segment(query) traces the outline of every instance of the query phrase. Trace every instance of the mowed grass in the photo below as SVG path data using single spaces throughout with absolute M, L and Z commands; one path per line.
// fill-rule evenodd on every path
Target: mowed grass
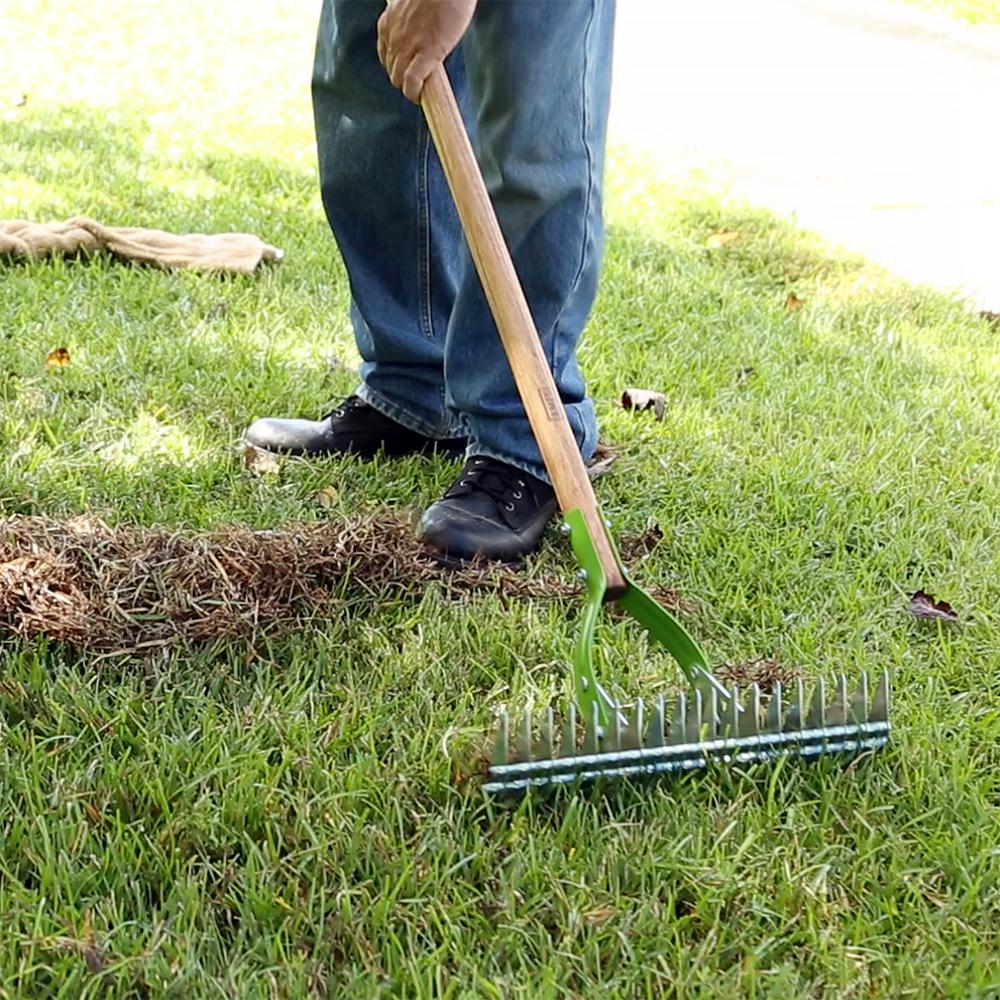
M 643 584 L 673 586 L 696 606 L 685 619 L 719 664 L 773 657 L 806 675 L 892 669 L 895 731 L 890 749 L 871 759 L 712 773 L 675 783 L 498 807 L 485 802 L 470 771 L 499 700 L 523 704 L 563 693 L 578 604 L 483 596 L 455 601 L 435 589 L 361 601 L 346 583 L 340 613 L 283 638 L 267 634 L 136 662 L 3 638 L 0 696 L 0 995 L 15 997 L 993 997 L 1000 993 L 998 858 L 1000 643 L 998 637 L 998 331 L 953 301 L 905 284 L 762 213 L 657 179 L 620 150 L 609 162 L 609 248 L 600 297 L 581 352 L 607 439 L 622 455 L 598 489 L 617 534 L 640 533 L 654 520 L 664 537 L 633 569 Z M 25 105 L 0 109 L 0 215 L 46 220 L 79 214 L 178 231 L 248 229 L 285 248 L 287 260 L 248 279 L 137 269 L 104 259 L 0 263 L 0 511 L 62 518 L 86 512 L 117 524 L 199 531 L 235 523 L 270 528 L 389 507 L 417 515 L 456 471 L 445 460 L 285 462 L 276 476 L 246 471 L 235 448 L 242 427 L 257 414 L 315 414 L 354 387 L 346 282 L 316 196 L 307 90 L 312 16 L 287 0 L 261 13 L 233 3 L 149 9 L 105 1 L 70 11 L 49 3 L 6 18 L 0 61 Z M 604 675 L 629 696 L 673 687 L 671 666 L 617 620 L 604 632 Z M 908 593 L 921 588 L 955 606 L 959 625 L 919 621 L 905 614 Z M 665 421 L 615 407 L 626 385 L 666 392 Z M 529 570 L 574 567 L 555 531 Z M 66 346 L 71 364 L 48 369 L 46 354 Z M 739 236 L 712 250 L 706 241 L 723 229 Z

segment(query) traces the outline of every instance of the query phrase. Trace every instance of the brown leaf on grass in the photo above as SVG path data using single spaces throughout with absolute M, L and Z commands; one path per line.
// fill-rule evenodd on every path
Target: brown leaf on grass
M 588 478 L 595 479 L 608 473 L 618 458 L 618 451 L 614 446 L 603 442 L 599 442 L 587 467 Z
M 107 954 L 97 940 L 93 930 L 91 915 L 88 910 L 83 919 L 83 932 L 80 937 L 58 936 L 46 939 L 42 946 L 66 952 L 75 952 L 83 958 L 89 971 L 95 975 L 105 971 L 109 965 Z
M 55 368 L 69 365 L 71 361 L 70 355 L 66 347 L 59 347 L 49 352 L 46 359 L 46 365 L 50 368 Z
M 281 465 L 279 457 L 275 454 L 266 450 L 257 448 L 249 444 L 245 444 L 242 451 L 244 467 L 248 470 L 258 474 L 275 474 L 280 471 Z
M 936 601 L 934 597 L 921 590 L 919 590 L 910 595 L 910 602 L 906 609 L 910 614 L 922 619 L 958 622 L 958 615 L 946 601 Z
M 621 398 L 621 406 L 627 410 L 639 411 L 652 410 L 657 420 L 663 420 L 666 412 L 666 396 L 660 392 L 646 389 L 630 387 L 625 389 Z
M 791 312 L 800 310 L 803 306 L 805 304 L 803 300 L 793 293 L 787 297 L 784 306 L 785 310 Z
M 313 494 L 312 499 L 320 506 L 326 508 L 330 508 L 334 506 L 339 498 L 339 494 L 336 488 L 331 485 L 323 487 Z
M 607 905 L 594 908 L 584 913 L 583 917 L 586 922 L 591 925 L 599 925 L 604 923 L 616 914 L 618 910 L 613 906 Z
M 1000 328 L 1000 312 L 987 310 L 983 310 L 978 313 L 979 317 L 994 327 Z
M 741 234 L 738 230 L 725 229 L 721 229 L 709 236 L 704 245 L 710 249 L 718 249 L 739 239 Z

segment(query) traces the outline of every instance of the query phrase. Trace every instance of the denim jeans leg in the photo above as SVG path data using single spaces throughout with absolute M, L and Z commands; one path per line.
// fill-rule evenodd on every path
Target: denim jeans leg
M 357 345 L 362 358 L 360 396 L 379 410 L 413 430 L 434 437 L 458 436 L 463 431 L 445 402 L 444 344 L 462 265 L 454 248 L 461 242 L 461 230 L 421 111 L 392 86 L 376 55 L 377 20 L 384 7 L 384 0 L 324 0 L 316 47 L 312 91 L 323 205 L 347 270 L 351 292 L 351 315 Z M 449 70 L 460 82 L 464 76 L 460 55 L 449 61 Z
M 462 45 L 477 156 L 571 424 L 585 459 L 590 457 L 598 441 L 595 415 L 576 358 L 576 346 L 595 297 L 603 248 L 602 181 L 611 70 L 614 0 L 481 0 Z M 449 404 L 460 412 L 470 435 L 470 452 L 499 458 L 545 479 L 544 467 L 477 277 L 463 245 L 462 270 L 447 335 L 445 367 Z

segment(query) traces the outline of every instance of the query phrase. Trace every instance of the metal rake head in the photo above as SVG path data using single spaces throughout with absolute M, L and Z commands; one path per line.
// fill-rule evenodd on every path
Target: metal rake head
M 571 703 L 557 728 L 555 711 L 550 706 L 537 724 L 531 709 L 517 716 L 513 729 L 506 709 L 500 712 L 491 764 L 484 790 L 492 795 L 518 795 L 535 788 L 566 786 L 606 779 L 641 778 L 681 773 L 707 766 L 713 761 L 736 766 L 790 755 L 808 758 L 829 754 L 855 754 L 883 746 L 889 738 L 889 673 L 883 670 L 872 693 L 865 673 L 851 693 L 842 673 L 829 688 L 821 678 L 808 698 L 802 679 L 787 689 L 776 683 L 765 707 L 756 683 L 743 691 L 735 687 L 723 695 L 713 678 L 668 702 L 661 694 L 648 707 L 639 699 L 627 717 L 621 709 L 607 713 L 611 720 L 603 725 L 598 703 L 591 701 L 587 717 L 580 721 L 575 705 Z

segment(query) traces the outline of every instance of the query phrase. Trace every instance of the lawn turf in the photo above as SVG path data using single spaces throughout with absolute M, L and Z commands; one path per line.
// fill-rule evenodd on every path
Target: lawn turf
M 633 567 L 641 583 L 673 587 L 693 605 L 685 620 L 719 664 L 769 657 L 804 674 L 893 670 L 895 738 L 877 759 L 773 767 L 500 809 L 483 801 L 472 772 L 496 703 L 560 695 L 580 603 L 484 594 L 458 599 L 435 586 L 363 599 L 346 592 L 338 612 L 290 633 L 201 646 L 142 660 L 89 655 L 67 646 L 3 638 L 0 712 L 0 995 L 42 997 L 992 997 L 1000 993 L 997 796 L 1000 672 L 998 631 L 998 330 L 940 294 L 907 285 L 761 211 L 720 201 L 698 182 L 665 182 L 622 149 L 609 162 L 609 246 L 600 294 L 581 352 L 605 436 L 621 455 L 598 491 L 617 534 L 640 536 L 654 521 L 664 535 Z M 155 11 L 105 0 L 72 11 L 50 2 L 4 17 L 0 55 L 11 85 L 0 112 L 0 215 L 47 220 L 87 213 L 105 222 L 187 230 L 247 229 L 286 249 L 286 260 L 247 279 L 130 268 L 105 258 L 0 263 L 0 512 L 66 518 L 85 512 L 119 525 L 199 532 L 237 524 L 266 529 L 394 509 L 415 516 L 450 480 L 458 466 L 439 460 L 284 462 L 276 475 L 247 471 L 236 446 L 241 428 L 258 414 L 314 414 L 354 388 L 347 283 L 318 203 L 307 102 L 312 14 L 287 0 L 268 6 L 179 2 Z M 677 678 L 620 620 L 603 631 L 604 675 L 629 695 L 669 689 Z M 908 594 L 922 587 L 958 610 L 959 624 L 918 621 L 905 613 Z M 664 421 L 614 405 L 627 385 L 661 389 L 668 399 Z M 555 531 L 527 572 L 574 572 Z M 70 364 L 47 367 L 49 351 L 67 347 Z

